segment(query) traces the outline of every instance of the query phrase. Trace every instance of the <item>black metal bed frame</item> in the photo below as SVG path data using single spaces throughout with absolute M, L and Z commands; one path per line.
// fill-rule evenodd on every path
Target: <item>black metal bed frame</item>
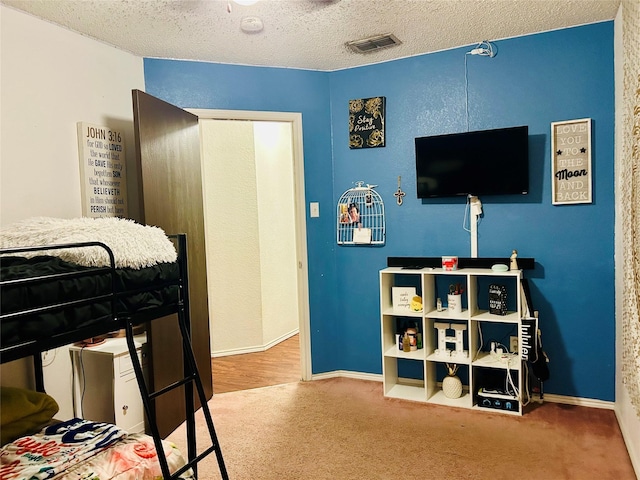
M 0 255 L 13 255 L 28 252 L 44 252 L 69 248 L 101 247 L 106 251 L 109 257 L 110 266 L 91 268 L 76 272 L 67 272 L 13 280 L 0 280 L 0 288 L 22 285 L 35 285 L 42 282 L 106 274 L 110 276 L 111 286 L 109 293 L 94 295 L 71 301 L 62 301 L 35 308 L 27 308 L 11 313 L 0 312 L 0 321 L 11 320 L 99 302 L 111 302 L 111 311 L 108 320 L 99 324 L 63 332 L 46 338 L 25 341 L 0 350 L 0 362 L 4 363 L 29 356 L 33 358 L 36 387 L 38 391 L 44 392 L 44 376 L 41 352 L 122 329 L 126 331 L 126 339 L 141 395 L 151 435 L 155 445 L 164 480 L 176 479 L 191 467 L 197 479 L 197 464 L 215 451 L 222 479 L 229 479 L 191 344 L 186 233 L 168 236 L 176 243 L 178 255 L 179 279 L 136 290 L 117 292 L 115 259 L 112 250 L 103 242 L 87 242 L 4 249 L 0 249 Z M 135 326 L 176 313 L 182 338 L 184 378 L 156 391 L 150 392 L 137 354 L 133 336 Z M 170 473 L 162 445 L 155 414 L 155 399 L 168 392 L 184 386 L 187 444 L 187 463 L 174 473 Z M 116 308 L 117 301 L 120 297 L 176 284 L 179 292 L 178 303 L 160 306 L 132 314 L 119 315 Z M 198 455 L 196 439 L 194 385 L 197 392 L 212 445 Z

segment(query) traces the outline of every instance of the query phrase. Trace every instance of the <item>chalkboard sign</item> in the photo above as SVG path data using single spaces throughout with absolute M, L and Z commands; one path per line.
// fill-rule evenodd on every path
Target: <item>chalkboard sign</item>
M 499 315 L 503 316 L 507 314 L 507 294 L 505 285 L 492 284 L 489 287 L 489 309 L 491 314 Z
M 370 98 L 358 99 L 349 101 L 349 146 L 351 149 L 372 148 L 385 146 L 385 130 L 384 126 L 385 106 L 385 97 L 374 97 Z
M 591 139 L 591 118 L 559 122 L 552 122 L 551 129 L 552 163 L 551 168 L 552 180 L 552 201 L 553 205 L 566 204 L 592 203 Z

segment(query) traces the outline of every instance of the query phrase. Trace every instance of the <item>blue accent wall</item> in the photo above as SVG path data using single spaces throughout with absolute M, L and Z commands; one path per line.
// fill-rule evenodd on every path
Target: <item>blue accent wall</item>
M 314 372 L 332 371 L 340 368 L 340 358 L 333 350 L 340 317 L 337 310 L 335 252 L 333 219 L 329 207 L 333 202 L 333 168 L 332 163 L 329 73 L 289 69 L 239 66 L 187 61 L 144 59 L 146 92 L 182 108 L 191 108 L 291 112 L 301 112 L 303 120 L 305 191 L 307 201 L 318 201 L 321 205 L 321 217 L 307 220 L 307 240 L 309 277 L 312 360 Z
M 469 47 L 333 72 L 323 72 L 152 59 L 145 59 L 146 92 L 182 107 L 251 110 L 295 111 L 303 113 L 306 199 L 321 202 L 321 218 L 307 218 L 313 373 L 342 370 L 381 374 L 378 271 L 386 266 L 387 256 L 470 256 L 470 234 L 463 229 L 465 199 L 421 200 L 416 198 L 414 137 L 463 131 L 470 130 L 529 125 L 530 145 L 530 192 L 527 196 L 482 198 L 484 214 L 478 229 L 478 249 L 480 257 L 508 257 L 513 249 L 536 260 L 536 269 L 528 272 L 535 310 L 539 310 L 544 347 L 550 358 L 550 379 L 544 384 L 547 393 L 613 401 L 615 372 L 614 267 L 614 80 L 613 21 L 493 42 L 498 52 L 494 58 L 465 55 Z M 592 121 L 593 204 L 555 206 L 551 204 L 550 122 L 591 117 Z M 351 247 L 335 245 L 335 204 L 342 193 L 360 180 L 375 185 L 385 202 L 387 235 L 385 247 Z M 386 147 L 352 150 L 348 147 L 348 100 L 377 96 L 386 96 Z M 394 202 L 398 175 L 407 194 L 401 207 Z

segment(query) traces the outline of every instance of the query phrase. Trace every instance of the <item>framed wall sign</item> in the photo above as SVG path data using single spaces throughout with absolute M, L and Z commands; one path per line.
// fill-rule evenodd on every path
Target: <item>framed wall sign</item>
M 355 149 L 381 147 L 385 146 L 385 127 L 384 123 L 385 111 L 385 97 L 374 97 L 372 98 L 357 99 L 349 101 L 349 149 Z
M 552 201 L 553 205 L 592 203 L 592 177 L 591 154 L 591 118 L 557 122 L 551 122 L 551 171 Z
M 124 136 L 122 132 L 105 127 L 84 122 L 77 122 L 78 143 L 80 166 L 82 205 L 82 216 L 91 218 L 104 217 L 117 217 L 126 218 L 128 214 L 126 164 L 124 145 Z

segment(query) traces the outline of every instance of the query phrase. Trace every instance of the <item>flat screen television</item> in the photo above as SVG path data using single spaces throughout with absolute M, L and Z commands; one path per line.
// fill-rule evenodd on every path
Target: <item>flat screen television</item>
M 514 195 L 527 194 L 529 189 L 528 146 L 528 126 L 523 126 L 415 138 L 417 193 L 418 198 L 430 198 L 475 195 Z

